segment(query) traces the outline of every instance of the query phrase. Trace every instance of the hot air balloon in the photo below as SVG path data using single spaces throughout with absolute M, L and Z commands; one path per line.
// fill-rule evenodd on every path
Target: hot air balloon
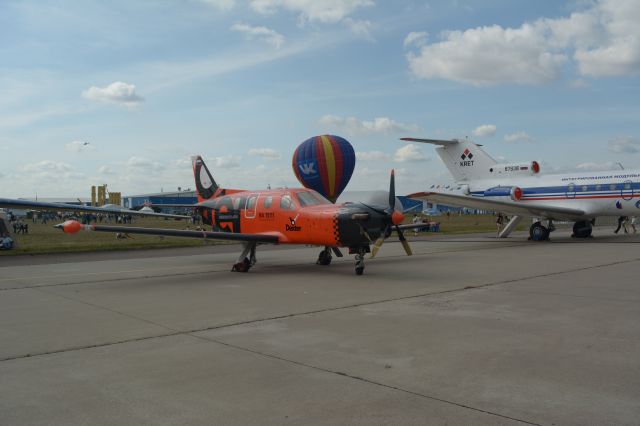
M 334 203 L 348 183 L 352 175 L 355 164 L 355 152 L 350 143 L 342 137 L 331 135 L 323 135 L 310 138 L 299 145 L 293 154 L 292 165 L 296 177 L 304 187 L 315 190 L 329 200 Z

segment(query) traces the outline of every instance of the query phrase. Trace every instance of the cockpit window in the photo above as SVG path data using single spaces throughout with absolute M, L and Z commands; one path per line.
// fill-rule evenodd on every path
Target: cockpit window
M 302 207 L 318 205 L 327 203 L 326 199 L 325 201 L 318 193 L 303 191 L 305 192 L 299 192 L 295 194 L 299 202 Z
M 280 208 L 284 210 L 293 210 L 295 209 L 295 205 L 294 205 L 290 195 L 283 195 L 280 200 Z

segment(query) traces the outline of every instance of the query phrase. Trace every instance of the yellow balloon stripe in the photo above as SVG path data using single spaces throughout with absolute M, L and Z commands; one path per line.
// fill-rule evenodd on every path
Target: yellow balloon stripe
M 323 135 L 321 138 L 323 145 L 325 156 L 327 168 L 329 185 L 329 196 L 332 197 L 335 195 L 335 179 L 336 175 L 335 164 L 335 160 L 332 145 L 327 135 Z

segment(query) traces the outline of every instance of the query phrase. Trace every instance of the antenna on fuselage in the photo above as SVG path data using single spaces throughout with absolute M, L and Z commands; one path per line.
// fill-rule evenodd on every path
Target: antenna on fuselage
M 620 166 L 621 170 L 625 170 L 624 169 L 623 165 L 619 162 L 616 162 L 616 164 Z

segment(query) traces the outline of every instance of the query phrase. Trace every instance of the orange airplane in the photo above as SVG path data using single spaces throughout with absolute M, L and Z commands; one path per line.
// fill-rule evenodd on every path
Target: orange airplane
M 389 206 L 376 206 L 359 203 L 332 204 L 314 190 L 303 188 L 252 191 L 219 188 L 201 157 L 196 155 L 192 160 L 198 203 L 193 205 L 162 205 L 162 207 L 186 207 L 196 209 L 202 217 L 204 223 L 213 227 L 212 231 L 183 230 L 97 225 L 84 225 L 74 220 L 70 220 L 55 226 L 67 233 L 76 233 L 82 230 L 106 232 L 115 232 L 242 241 L 243 250 L 231 271 L 246 272 L 256 263 L 256 245 L 261 244 L 298 244 L 324 246 L 316 263 L 320 265 L 329 265 L 332 259 L 332 252 L 339 257 L 343 256 L 338 247 L 347 247 L 350 254 L 355 254 L 355 273 L 361 275 L 364 270 L 364 255 L 369 252 L 373 258 L 384 241 L 395 229 L 408 256 L 413 254 L 401 230 L 423 225 L 401 225 L 405 216 L 395 209 L 395 178 L 392 170 L 390 180 Z

